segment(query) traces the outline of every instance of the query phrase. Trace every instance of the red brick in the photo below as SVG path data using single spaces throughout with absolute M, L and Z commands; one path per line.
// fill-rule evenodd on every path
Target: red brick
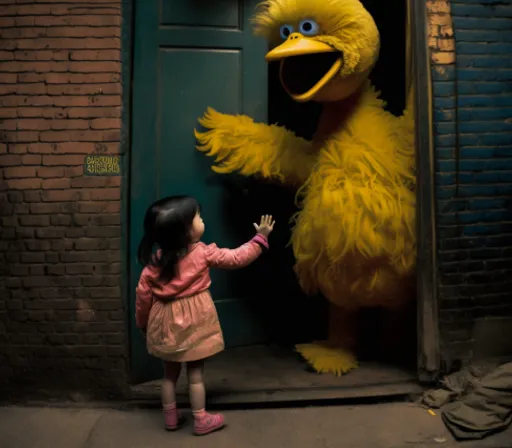
M 15 227 L 17 226 L 17 222 L 16 217 L 10 216 L 6 217 L 4 217 L 1 219 L 2 227 Z
M 68 141 L 77 142 L 115 142 L 120 140 L 120 134 L 119 130 L 97 131 L 89 131 L 86 130 L 82 131 L 48 131 L 40 133 L 40 141 L 47 142 L 70 142 Z
M 9 145 L 3 144 L 5 146 L 8 148 L 8 152 L 12 154 L 26 154 L 28 145 L 26 144 L 10 143 Z M 2 143 L 1 145 L 0 143 L 0 147 L 2 147 Z
M 40 135 L 40 141 L 43 142 L 57 142 L 70 141 L 70 132 L 68 131 L 48 131 L 46 132 L 42 132 Z
M 10 96 L 6 96 L 0 97 L 0 107 L 9 107 L 16 106 L 19 104 L 20 100 L 16 95 L 8 95 Z
M 117 94 L 121 94 L 122 90 L 120 83 L 111 83 L 107 84 L 67 84 L 49 85 L 47 91 L 49 95 L 98 95 L 103 94 L 108 95 Z
M 35 177 L 36 175 L 36 168 L 34 167 L 11 167 L 9 168 L 5 168 L 4 171 L 4 176 L 6 179 L 19 178 L 26 178 Z
M 50 220 L 49 216 L 43 215 L 28 215 L 26 216 L 20 216 L 18 219 L 20 223 L 20 225 L 24 226 L 33 227 L 40 227 L 49 226 L 50 224 Z
M 95 201 L 93 202 L 79 202 L 78 205 L 79 211 L 82 213 L 100 213 L 106 211 L 107 205 L 108 207 L 109 202 L 103 202 Z
M 15 95 L 17 94 L 19 89 L 19 85 L 13 84 L 1 84 L 0 87 L 0 95 Z
M 76 177 L 83 176 L 84 172 L 84 165 L 82 164 L 83 165 L 73 167 L 69 167 L 65 169 L 65 176 L 68 177 L 72 178 Z
M 72 96 L 54 97 L 53 104 L 60 107 L 79 107 L 94 106 L 98 107 L 107 106 L 121 106 L 121 99 L 119 95 L 91 95 L 89 96 Z
M 59 62 L 51 61 L 10 61 L 6 62 L 0 62 L 0 71 L 11 72 L 18 72 L 35 71 L 36 73 L 59 72 L 66 72 L 70 70 L 70 65 L 74 64 L 66 61 L 57 61 Z M 24 39 L 20 40 L 23 41 Z
M 107 241 L 103 239 L 91 238 L 84 238 L 74 242 L 74 246 L 76 250 L 80 251 L 95 250 L 107 249 L 108 245 Z
M 0 165 L 1 167 L 12 166 L 21 165 L 21 156 L 17 155 L 0 155 Z
M 77 155 L 43 155 L 43 165 L 50 166 L 66 166 L 79 165 L 84 163 L 84 157 Z
M 8 39 L 21 39 L 32 38 L 45 37 L 47 33 L 47 30 L 42 28 L 24 27 L 16 26 L 18 27 L 3 30 L 2 33 L 3 38 Z
M 120 200 L 120 188 L 101 188 L 103 189 L 85 190 L 87 189 L 81 190 L 83 194 L 80 196 L 84 197 L 84 200 Z
M 6 50 L 13 50 L 17 49 L 18 45 L 18 41 L 16 39 L 12 39 L 8 40 L 9 39 L 4 39 L 0 41 L 0 48 Z
M 63 50 L 53 50 L 44 51 L 46 50 L 36 51 L 31 51 L 27 50 L 25 51 L 17 51 L 14 53 L 14 57 L 16 60 L 35 61 L 65 61 L 69 60 L 69 51 Z
M 27 155 L 23 155 L 22 158 L 22 164 L 25 165 L 40 165 L 42 162 L 42 157 L 39 155 L 34 155 L 31 154 Z
M 62 107 L 82 107 L 91 105 L 91 101 L 89 97 L 85 96 L 64 96 L 60 97 L 53 97 L 52 101 L 55 106 Z
M 97 119 L 91 120 L 91 129 L 120 129 L 121 127 L 121 120 L 116 118 L 101 118 Z
M 83 7 L 78 7 L 75 5 L 70 7 L 66 6 L 67 7 L 53 8 L 52 11 L 52 15 L 64 15 L 68 16 L 73 15 L 82 15 L 87 14 L 104 16 L 109 15 L 119 16 L 121 14 L 120 9 L 120 5 L 113 5 L 111 2 L 107 7 L 95 9 L 90 7 L 88 4 L 84 4 Z
M 71 183 L 70 179 L 64 178 L 59 178 L 55 179 L 46 179 L 42 181 L 42 188 L 45 189 L 66 189 L 70 188 Z
M 10 131 L 14 131 L 17 129 L 18 121 L 19 120 L 2 120 L 2 122 L 0 122 L 0 130 Z
M 101 117 L 112 118 L 116 118 L 121 116 L 121 107 L 103 107 L 99 108 L 95 107 L 87 107 L 85 108 L 71 108 L 67 110 L 68 116 L 71 118 L 97 118 Z
M 55 144 L 57 149 L 53 152 L 60 154 L 88 154 L 92 153 L 95 149 L 95 143 L 91 142 L 62 142 Z
M 39 134 L 38 132 L 24 131 L 5 131 L 3 133 L 4 141 L 12 143 L 16 143 L 31 142 L 38 141 Z
M 46 83 L 51 84 L 64 84 L 69 82 L 69 75 L 65 73 L 49 73 L 45 75 L 45 79 Z
M 41 167 L 37 169 L 37 176 L 44 179 L 51 178 L 56 178 L 63 177 L 64 175 L 64 168 L 62 167 Z
M 25 202 L 31 203 L 36 202 L 40 202 L 41 200 L 41 192 L 39 191 L 24 191 L 23 194 Z
M 15 18 L 13 17 L 0 17 L 0 28 L 6 28 L 15 26 Z M 11 0 L 13 1 L 15 0 Z
M 76 190 L 46 190 L 42 192 L 42 200 L 46 202 L 56 202 L 75 201 L 80 199 L 80 191 Z
M 10 16 L 27 16 L 47 14 L 51 14 L 52 10 L 51 5 L 36 5 L 33 4 L 29 5 L 15 5 L 7 6 L 3 8 L 3 14 Z
M 21 83 L 33 83 L 44 82 L 45 80 L 45 74 L 41 73 L 20 73 L 18 76 L 18 82 Z
M 90 105 L 95 106 L 120 106 L 121 104 L 121 97 L 118 95 L 96 95 L 98 96 L 93 96 L 89 97 L 90 103 Z
M 88 177 L 79 177 L 72 179 L 71 184 L 71 188 L 93 188 L 104 187 L 108 185 L 108 178 L 100 176 L 92 176 Z
M 35 25 L 44 27 L 57 26 L 80 26 L 80 25 L 93 27 L 100 26 L 121 26 L 121 21 L 120 16 L 114 15 L 87 15 L 73 16 L 41 16 L 35 18 Z M 103 3 L 103 1 L 101 0 L 98 2 Z
M 30 211 L 30 212 L 34 214 L 55 214 L 60 213 L 61 209 L 61 205 L 58 203 L 33 203 L 29 205 Z
M 69 72 L 74 73 L 119 73 L 121 68 L 120 62 L 105 61 L 97 62 L 86 61 L 84 62 L 71 62 L 68 64 L 69 68 Z
M 45 95 L 39 96 L 19 96 L 17 104 L 19 106 L 49 106 L 53 105 L 53 98 Z
M 66 226 L 71 225 L 72 221 L 71 216 L 67 215 L 55 215 L 51 216 L 51 223 L 52 225 L 61 226 Z M 71 248 L 73 244 L 70 242 L 65 241 L 63 249 Z M 54 246 L 56 251 L 57 250 L 62 250 L 55 246 Z
M 47 120 L 41 119 L 19 119 L 18 122 L 18 129 L 21 130 L 45 130 L 50 129 L 50 124 Z
M 31 83 L 27 84 L 21 84 L 17 85 L 17 93 L 20 95 L 46 95 L 47 93 L 47 87 L 45 84 L 41 83 Z
M 94 265 L 90 264 L 70 264 L 65 267 L 66 273 L 67 274 L 75 275 L 82 274 L 90 274 L 94 273 Z
M 66 237 L 69 238 L 80 238 L 85 236 L 85 230 L 82 228 L 67 228 L 66 231 Z
M 120 73 L 88 73 L 86 74 L 70 74 L 69 78 L 69 82 L 73 84 L 112 83 L 120 82 L 121 78 Z
M 61 228 L 49 227 L 47 228 L 40 228 L 35 231 L 36 238 L 41 239 L 57 239 L 64 238 L 65 236 L 65 230 Z
M 70 52 L 69 58 L 74 61 L 121 61 L 121 55 L 119 50 L 79 50 Z M 6 52 L 6 54 L 11 54 L 10 52 Z
M 9 51 L 0 51 L 0 61 L 9 61 L 14 60 L 14 56 L 13 52 Z
M 39 189 L 41 186 L 41 182 L 43 182 L 39 179 L 33 178 L 35 179 L 21 179 L 7 180 L 6 183 L 8 188 L 13 189 L 23 190 L 34 189 Z
M 15 215 L 28 214 L 30 213 L 28 204 L 16 204 L 14 207 L 14 213 Z
M 56 118 L 63 119 L 67 117 L 67 113 L 65 108 L 64 108 L 52 107 L 54 108 L 49 108 L 41 109 L 42 113 L 43 118 Z
M 34 39 L 20 39 L 16 41 L 16 48 L 23 50 L 24 49 L 86 49 L 116 49 L 120 48 L 120 38 L 90 38 L 86 39 L 80 38 L 36 38 Z
M 78 26 L 73 26 L 71 27 L 51 27 L 46 29 L 46 36 L 51 37 L 88 37 L 86 38 L 95 37 L 120 37 L 120 27 L 100 27 Z
M 12 154 L 26 154 L 27 152 L 27 144 L 17 143 L 10 143 L 8 146 L 8 152 Z
M 51 120 L 51 129 L 56 130 L 79 129 L 89 129 L 89 123 L 87 120 L 69 119 L 64 120 Z
M 4 108 L 0 108 L 0 119 L 13 118 L 17 117 L 18 116 L 16 108 L 10 108 L 2 107 Z
M 14 73 L 2 73 L 2 79 L 1 77 L 2 84 L 14 84 L 18 83 L 18 77 L 21 76 Z
M 33 143 L 26 145 L 28 144 L 20 145 L 22 144 L 15 145 L 20 151 L 27 152 L 33 154 L 46 154 L 55 152 L 55 148 L 53 144 L 41 143 Z

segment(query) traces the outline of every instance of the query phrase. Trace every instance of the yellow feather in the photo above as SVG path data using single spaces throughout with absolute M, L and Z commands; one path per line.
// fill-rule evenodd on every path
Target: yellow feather
M 315 161 L 315 157 L 310 143 L 279 126 L 255 123 L 251 118 L 243 115 L 229 115 L 220 113 L 209 107 L 203 116 L 199 120 L 199 124 L 207 131 L 201 132 L 194 130 L 194 134 L 198 143 L 197 149 L 214 159 L 217 165 L 212 167 L 215 172 L 222 173 L 229 173 L 237 171 L 246 176 L 259 175 L 265 178 L 272 178 L 293 184 L 300 185 L 307 179 Z
M 333 303 L 347 307 L 378 305 L 394 305 L 407 301 L 410 291 L 403 286 L 404 279 L 412 276 L 415 260 L 415 195 L 411 188 L 414 184 L 413 161 L 413 152 L 400 148 L 403 140 L 396 138 L 396 130 L 403 126 L 400 120 L 392 116 L 383 109 L 373 88 L 368 86 L 360 105 L 344 128 L 324 143 L 313 171 L 307 182 L 300 191 L 301 212 L 296 218 L 296 223 L 292 238 L 292 244 L 297 261 L 296 271 L 301 278 L 308 271 L 307 285 L 310 289 L 312 281 Z M 345 269 L 332 269 L 331 266 L 343 266 Z

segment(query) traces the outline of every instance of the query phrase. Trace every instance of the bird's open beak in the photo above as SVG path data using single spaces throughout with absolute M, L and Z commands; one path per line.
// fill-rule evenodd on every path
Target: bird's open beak
M 340 69 L 343 63 L 342 56 L 338 50 L 322 42 L 305 37 L 299 33 L 292 33 L 284 43 L 268 52 L 264 59 L 268 61 L 281 61 L 280 74 L 282 84 L 286 91 L 295 101 L 302 102 L 311 100 L 336 74 Z M 298 78 L 312 78 L 304 79 L 303 86 L 299 86 Z

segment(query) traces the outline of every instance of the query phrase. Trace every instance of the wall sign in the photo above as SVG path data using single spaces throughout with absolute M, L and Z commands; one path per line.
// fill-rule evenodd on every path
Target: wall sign
M 89 155 L 85 157 L 84 166 L 84 176 L 117 176 L 121 174 L 120 156 L 112 155 Z

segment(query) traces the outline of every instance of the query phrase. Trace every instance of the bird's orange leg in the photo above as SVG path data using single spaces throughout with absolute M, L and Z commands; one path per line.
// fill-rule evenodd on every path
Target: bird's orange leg
M 339 376 L 344 374 L 358 367 L 354 352 L 357 340 L 356 336 L 357 332 L 357 312 L 349 311 L 331 304 L 329 312 L 329 332 L 327 341 L 321 341 L 310 344 L 301 344 L 296 346 L 297 351 L 301 354 L 312 368 L 319 373 L 332 373 Z

